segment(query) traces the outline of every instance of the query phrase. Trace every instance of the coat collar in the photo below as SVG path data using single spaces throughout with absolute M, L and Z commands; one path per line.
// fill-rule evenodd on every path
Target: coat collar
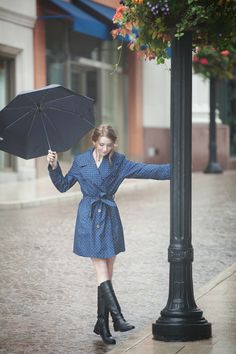
M 117 174 L 118 169 L 125 157 L 124 155 L 116 152 L 112 155 L 112 164 L 109 163 L 108 157 L 103 161 L 99 168 L 97 168 L 96 164 L 92 155 L 94 148 L 90 148 L 85 152 L 76 156 L 76 161 L 80 169 L 81 174 L 88 180 L 94 185 L 102 191 L 106 191 L 106 190 L 114 180 Z
M 82 167 L 92 163 L 94 163 L 96 168 L 96 165 L 92 155 L 94 148 L 92 147 L 83 153 L 76 156 L 77 163 L 78 163 L 80 167 Z M 117 152 L 113 152 L 115 153 L 112 156 L 112 164 L 109 166 L 111 167 L 110 170 L 112 171 L 118 167 L 121 164 L 125 157 L 126 156 Z M 107 157 L 106 157 L 107 159 L 109 158 Z
M 77 155 L 76 158 L 75 158 L 79 166 L 82 167 L 87 165 L 91 163 L 92 149 L 91 147 L 90 149 L 89 149 L 83 153 Z

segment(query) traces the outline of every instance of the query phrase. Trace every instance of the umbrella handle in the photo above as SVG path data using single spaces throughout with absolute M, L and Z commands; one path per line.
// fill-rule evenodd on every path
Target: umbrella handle
M 41 116 L 40 116 L 43 126 L 46 137 L 46 138 L 48 145 L 50 151 L 52 151 L 49 139 L 46 128 L 44 121 Z M 44 115 L 44 112 L 41 113 Z

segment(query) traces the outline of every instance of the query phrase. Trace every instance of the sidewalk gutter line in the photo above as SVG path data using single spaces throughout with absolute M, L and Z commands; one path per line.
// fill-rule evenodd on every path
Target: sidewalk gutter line
M 121 354 L 124 353 L 128 352 L 129 350 L 135 347 L 140 343 L 144 341 L 144 340 L 150 336 L 150 333 L 146 335 L 140 339 L 139 340 L 129 347 L 120 352 Z
M 209 292 L 215 288 L 224 281 L 228 279 L 233 276 L 235 272 L 234 272 L 225 278 L 221 280 L 212 287 L 206 292 L 197 297 L 197 301 L 198 300 L 209 293 Z
M 230 278 L 235 272 L 236 274 L 236 263 L 234 263 L 229 267 L 227 268 L 223 271 L 217 275 L 212 279 L 196 291 L 196 299 L 198 300 L 209 293 L 212 290 L 224 281 Z
M 182 348 L 181 348 L 176 352 L 174 353 L 176 354 L 180 353 L 185 347 L 184 345 Z
M 236 273 L 236 263 L 233 263 L 232 265 L 217 275 L 212 279 L 196 291 L 197 295 L 196 296 L 196 300 L 198 300 L 209 293 L 209 292 L 215 288 L 224 281 L 228 279 L 235 273 Z M 148 324 L 141 330 L 136 334 L 132 336 L 141 336 L 141 338 L 137 340 L 138 339 L 134 339 L 130 338 L 125 341 L 110 351 L 108 352 L 111 354 L 119 354 L 126 353 L 130 350 L 135 347 L 139 344 L 144 341 L 149 337 L 152 336 L 151 329 L 151 324 Z M 131 342 L 129 345 L 128 347 L 122 349 L 125 345 L 125 343 L 128 343 Z M 178 350 L 175 354 L 181 352 L 184 347 Z M 135 343 L 131 344 L 133 341 Z M 142 335 L 142 333 L 146 333 Z

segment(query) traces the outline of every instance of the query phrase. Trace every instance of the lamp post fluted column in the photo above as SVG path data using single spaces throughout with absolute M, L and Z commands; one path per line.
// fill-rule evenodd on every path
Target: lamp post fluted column
M 211 324 L 203 317 L 203 313 L 197 306 L 194 299 L 192 275 L 193 248 L 191 242 L 191 171 L 192 111 L 191 98 L 192 88 L 192 38 L 191 33 L 187 33 L 180 39 L 173 38 L 172 42 L 171 67 L 171 134 L 172 166 L 171 189 L 171 214 L 170 243 L 168 251 L 168 260 L 170 264 L 169 287 L 169 294 L 166 307 L 161 311 L 161 315 L 153 326 L 153 335 L 154 339 L 166 341 L 182 341 L 204 339 L 211 337 Z

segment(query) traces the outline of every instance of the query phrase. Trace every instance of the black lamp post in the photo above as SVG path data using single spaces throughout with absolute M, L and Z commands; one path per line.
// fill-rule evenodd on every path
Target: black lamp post
M 221 167 L 217 159 L 217 149 L 216 128 L 215 116 L 216 102 L 216 96 L 215 92 L 216 88 L 215 83 L 215 78 L 211 77 L 210 80 L 210 114 L 209 135 L 209 161 L 207 166 L 205 170 L 203 171 L 206 173 L 221 173 L 223 172 Z
M 193 249 L 191 243 L 191 162 L 192 120 L 191 116 L 192 82 L 192 38 L 191 33 L 187 33 L 179 40 L 174 38 L 172 42 L 171 69 L 171 103 L 172 165 L 171 192 L 171 217 L 170 244 L 168 252 L 168 260 L 170 264 L 169 287 L 169 295 L 166 307 L 161 312 L 161 316 L 153 326 L 153 336 L 155 340 L 170 341 L 183 341 L 205 339 L 211 337 L 211 324 L 203 317 L 203 313 L 197 306 L 194 299 L 192 273 Z

